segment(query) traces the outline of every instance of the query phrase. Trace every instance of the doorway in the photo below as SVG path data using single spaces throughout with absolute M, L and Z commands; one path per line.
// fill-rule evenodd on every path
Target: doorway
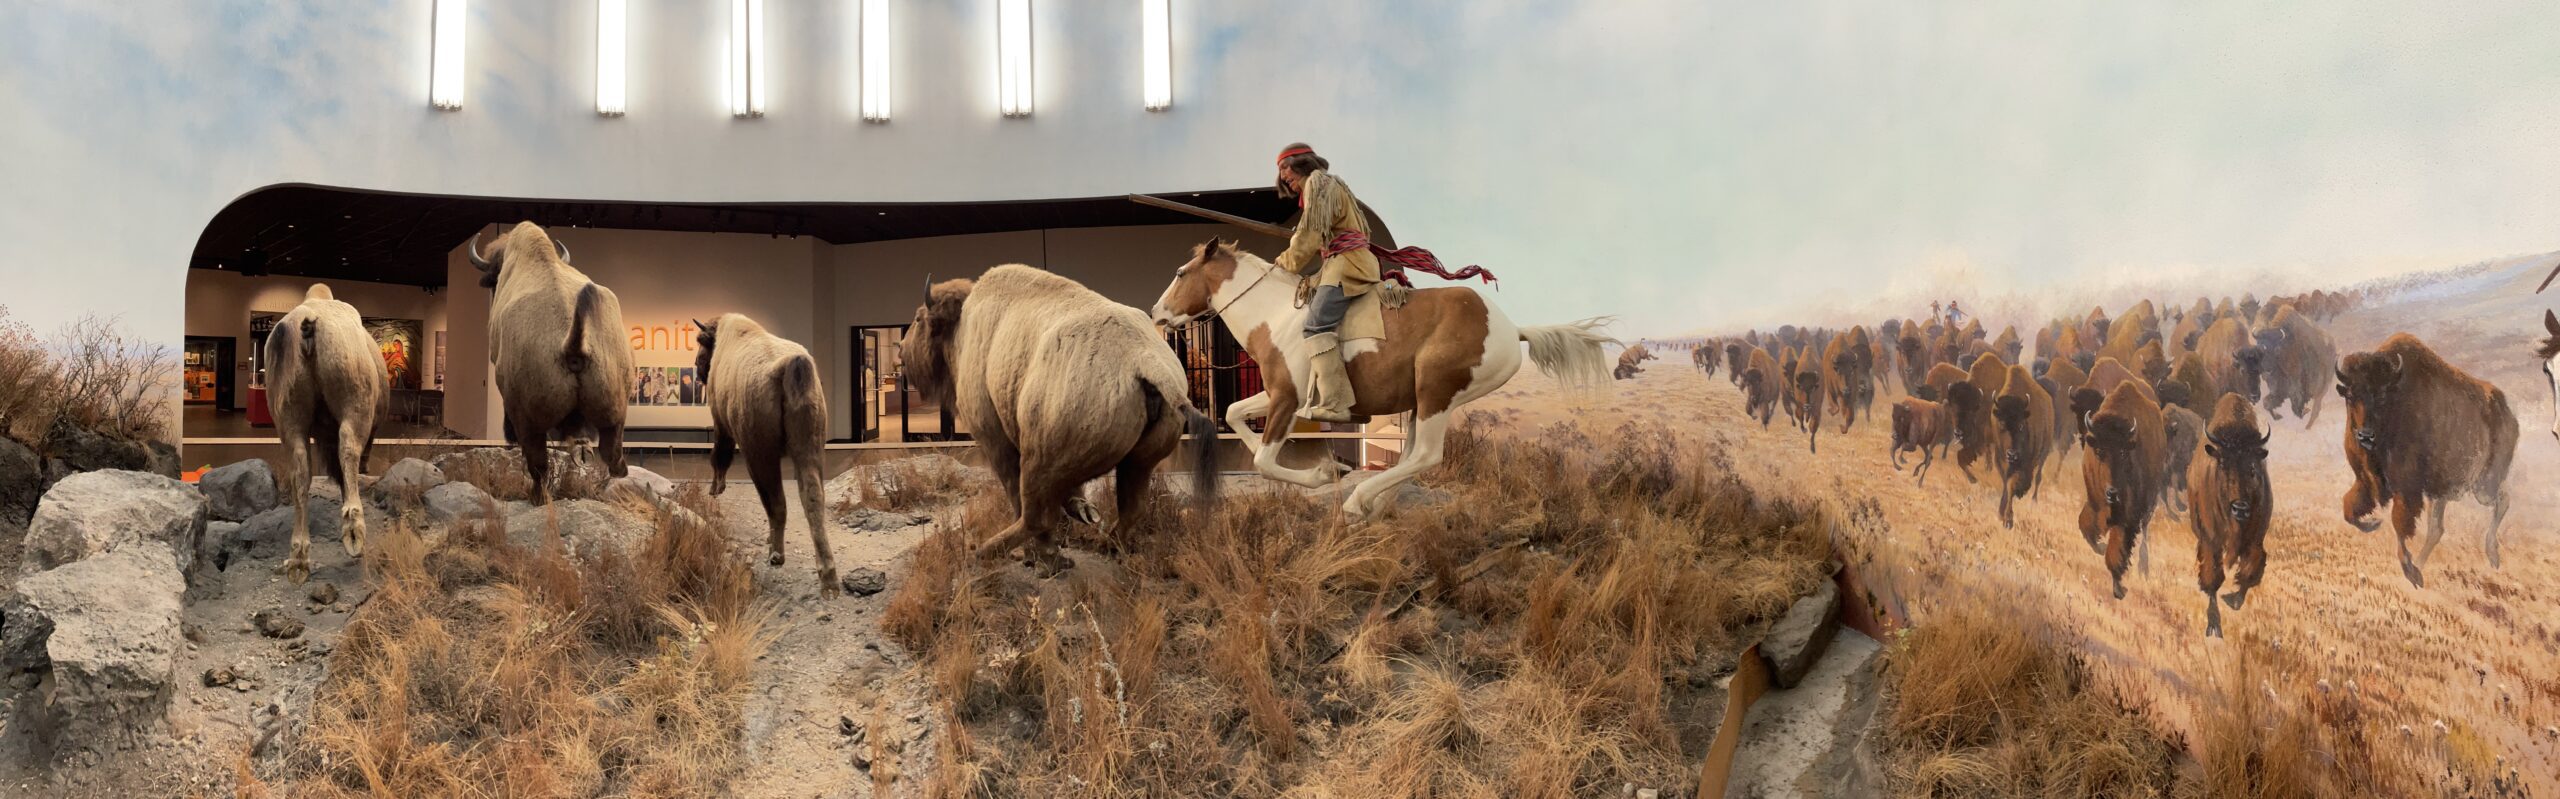
M 948 405 L 926 399 L 904 376 L 899 359 L 899 346 L 908 325 L 876 325 L 851 327 L 853 387 L 850 393 L 855 441 L 890 443 L 969 440 L 966 433 L 957 429 Z
M 236 360 L 236 339 L 228 336 L 187 336 L 184 340 L 182 356 L 182 393 L 186 405 L 209 405 L 221 410 L 238 409 L 234 396 L 234 385 L 239 367 Z

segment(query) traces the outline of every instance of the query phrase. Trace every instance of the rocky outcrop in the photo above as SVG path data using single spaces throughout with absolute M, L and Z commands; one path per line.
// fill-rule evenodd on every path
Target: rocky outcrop
M 47 491 L 28 529 L 21 567 L 22 573 L 31 575 L 115 551 L 138 542 L 155 542 L 172 557 L 172 566 L 182 575 L 192 571 L 208 519 L 207 502 L 195 488 L 164 476 L 132 471 L 112 470 L 79 473 L 66 478 Z
M 292 533 L 293 509 L 287 504 L 262 513 L 246 521 L 226 545 L 231 557 L 281 558 L 287 556 Z M 338 550 L 340 520 L 335 498 L 325 500 L 314 496 L 308 499 L 309 531 L 315 559 L 320 552 Z M 366 512 L 367 531 L 390 530 L 391 518 L 383 510 L 367 507 Z
M 27 669 L 34 640 L 41 638 L 43 658 L 33 699 L 40 724 L 57 754 L 78 751 L 106 752 L 124 748 L 163 724 L 176 677 L 176 661 L 183 644 L 180 615 L 184 578 L 175 565 L 179 556 L 158 541 L 139 541 L 23 579 L 0 624 L 0 647 L 14 669 Z
M 30 522 L 45 485 L 45 474 L 42 461 L 32 450 L 12 440 L 0 437 L 0 521 L 23 527 Z
M 208 500 L 210 518 L 241 523 L 258 514 L 277 507 L 281 499 L 277 490 L 275 476 L 268 462 L 261 458 L 252 458 L 207 471 L 199 480 L 198 487 Z
M 548 507 L 524 505 L 510 513 L 506 520 L 507 538 L 515 546 L 534 548 L 544 545 L 551 520 L 556 516 L 562 541 L 569 552 L 588 557 L 602 548 L 611 548 L 626 552 L 633 552 L 656 531 L 656 520 L 633 515 L 615 504 L 585 499 L 556 500 Z
M 1780 688 L 1792 688 L 1807 674 L 1832 640 L 1837 624 L 1839 597 L 1836 582 L 1823 580 L 1813 594 L 1798 600 L 1776 624 L 1772 626 L 1761 644 L 1761 650 L 1772 666 L 1773 681 Z

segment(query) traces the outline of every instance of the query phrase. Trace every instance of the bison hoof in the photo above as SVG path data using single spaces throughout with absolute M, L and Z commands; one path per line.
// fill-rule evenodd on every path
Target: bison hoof
M 825 598 L 833 598 L 841 595 L 842 589 L 839 576 L 835 569 L 831 567 L 819 570 L 820 595 Z
M 768 563 L 772 566 L 782 566 L 785 562 L 785 554 L 779 550 L 772 550 L 768 556 Z
M 307 581 L 311 570 L 308 559 L 304 557 L 296 557 L 288 559 L 282 566 L 281 570 L 290 582 L 296 584 L 301 584 Z
M 2120 600 L 2124 598 L 2127 592 L 2119 581 L 2113 587 L 2112 593 L 2114 599 Z
M 2348 518 L 2347 522 L 2360 531 L 2370 533 L 2380 528 L 2381 524 L 2380 519 L 2370 518 Z
M 2223 602 L 2230 608 L 2234 610 L 2241 609 L 2244 605 L 2247 593 L 2245 589 L 2221 595 Z
M 1093 525 L 1100 523 L 1100 517 L 1097 509 L 1087 500 L 1081 497 L 1068 499 L 1065 509 L 1066 515 L 1084 524 Z
M 715 480 L 710 483 L 708 493 L 712 496 L 719 496 L 724 493 L 727 487 L 727 482 L 724 480 Z
M 1074 567 L 1074 560 L 1062 555 L 1052 554 L 1042 559 L 1033 568 L 1035 575 L 1043 579 L 1053 578 L 1059 574 Z
M 2209 620 L 2206 626 L 2205 635 L 2210 638 L 2215 638 L 2219 639 L 2224 637 L 2218 619 L 2213 620 Z
M 2419 569 L 2413 564 L 2404 560 L 2401 565 L 2405 577 L 2415 587 L 2424 588 L 2424 584 L 2422 575 Z

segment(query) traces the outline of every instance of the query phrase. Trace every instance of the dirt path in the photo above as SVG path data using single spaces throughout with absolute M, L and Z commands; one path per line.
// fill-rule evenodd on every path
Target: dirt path
M 2560 560 L 2550 551 L 2560 503 L 2554 492 L 2525 490 L 2560 472 L 2560 454 L 2548 439 L 2528 436 L 2519 448 L 2501 570 L 2489 569 L 2480 542 L 2488 513 L 2477 504 L 2457 503 L 2447 513 L 2448 531 L 2427 569 L 2428 588 L 2414 588 L 2401 578 L 2389 531 L 2362 534 L 2337 518 L 2347 478 L 2339 448 L 2345 414 L 2336 401 L 2310 431 L 2292 418 L 2277 423 L 2270 461 L 2279 512 L 2268 538 L 2269 571 L 2244 610 L 2225 612 L 2226 641 L 2202 638 L 2203 597 L 2196 587 L 2194 539 L 2185 522 L 2154 517 L 2149 574 L 2128 574 L 2126 600 L 2111 600 L 2102 559 L 2084 544 L 2077 529 L 2079 448 L 2045 481 L 2040 498 L 2020 501 L 2016 529 L 2000 527 L 1992 476 L 1970 485 L 1951 463 L 1938 464 L 1924 488 L 1890 466 L 1888 423 L 1862 418 L 1846 436 L 1830 416 L 1816 455 L 1782 416 L 1768 427 L 1743 422 L 1740 393 L 1720 374 L 1712 379 L 1685 367 L 1662 366 L 1615 385 L 1610 401 L 1571 408 L 1545 377 L 1529 371 L 1479 406 L 1533 425 L 1571 419 L 1597 434 L 1628 420 L 1666 420 L 1704 440 L 1720 442 L 1754 489 L 1824 503 L 1856 523 L 1844 525 L 1851 551 L 1876 560 L 1869 578 L 1896 582 L 1922 623 L 1933 605 L 1963 602 L 2030 608 L 2053 617 L 2057 633 L 2082 650 L 2097 653 L 2107 680 L 2148 702 L 2170 729 L 2186 731 L 2205 688 L 2231 671 L 2232 647 L 2249 638 L 2270 643 L 2305 676 L 2251 688 L 2309 691 L 2321 679 L 2340 689 L 2353 679 L 2380 731 L 2407 725 L 2416 735 L 2397 745 L 2430 763 L 2457 749 L 2480 761 L 2502 756 L 2544 794 L 2560 793 L 2560 742 L 2549 731 L 2560 717 Z M 2524 419 L 2547 418 L 2548 403 L 2536 392 L 2514 399 Z M 2441 719 L 2453 733 L 2440 740 L 2431 729 Z M 2371 343 L 2341 336 L 2342 351 Z

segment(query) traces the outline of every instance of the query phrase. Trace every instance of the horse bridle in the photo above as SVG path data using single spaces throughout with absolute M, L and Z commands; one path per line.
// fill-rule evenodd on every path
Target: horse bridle
M 1211 309 L 1208 313 L 1199 317 L 1196 321 L 1215 319 L 1227 308 L 1239 301 L 1273 273 L 1280 271 L 1276 265 L 1269 265 L 1259 276 L 1225 304 Z

